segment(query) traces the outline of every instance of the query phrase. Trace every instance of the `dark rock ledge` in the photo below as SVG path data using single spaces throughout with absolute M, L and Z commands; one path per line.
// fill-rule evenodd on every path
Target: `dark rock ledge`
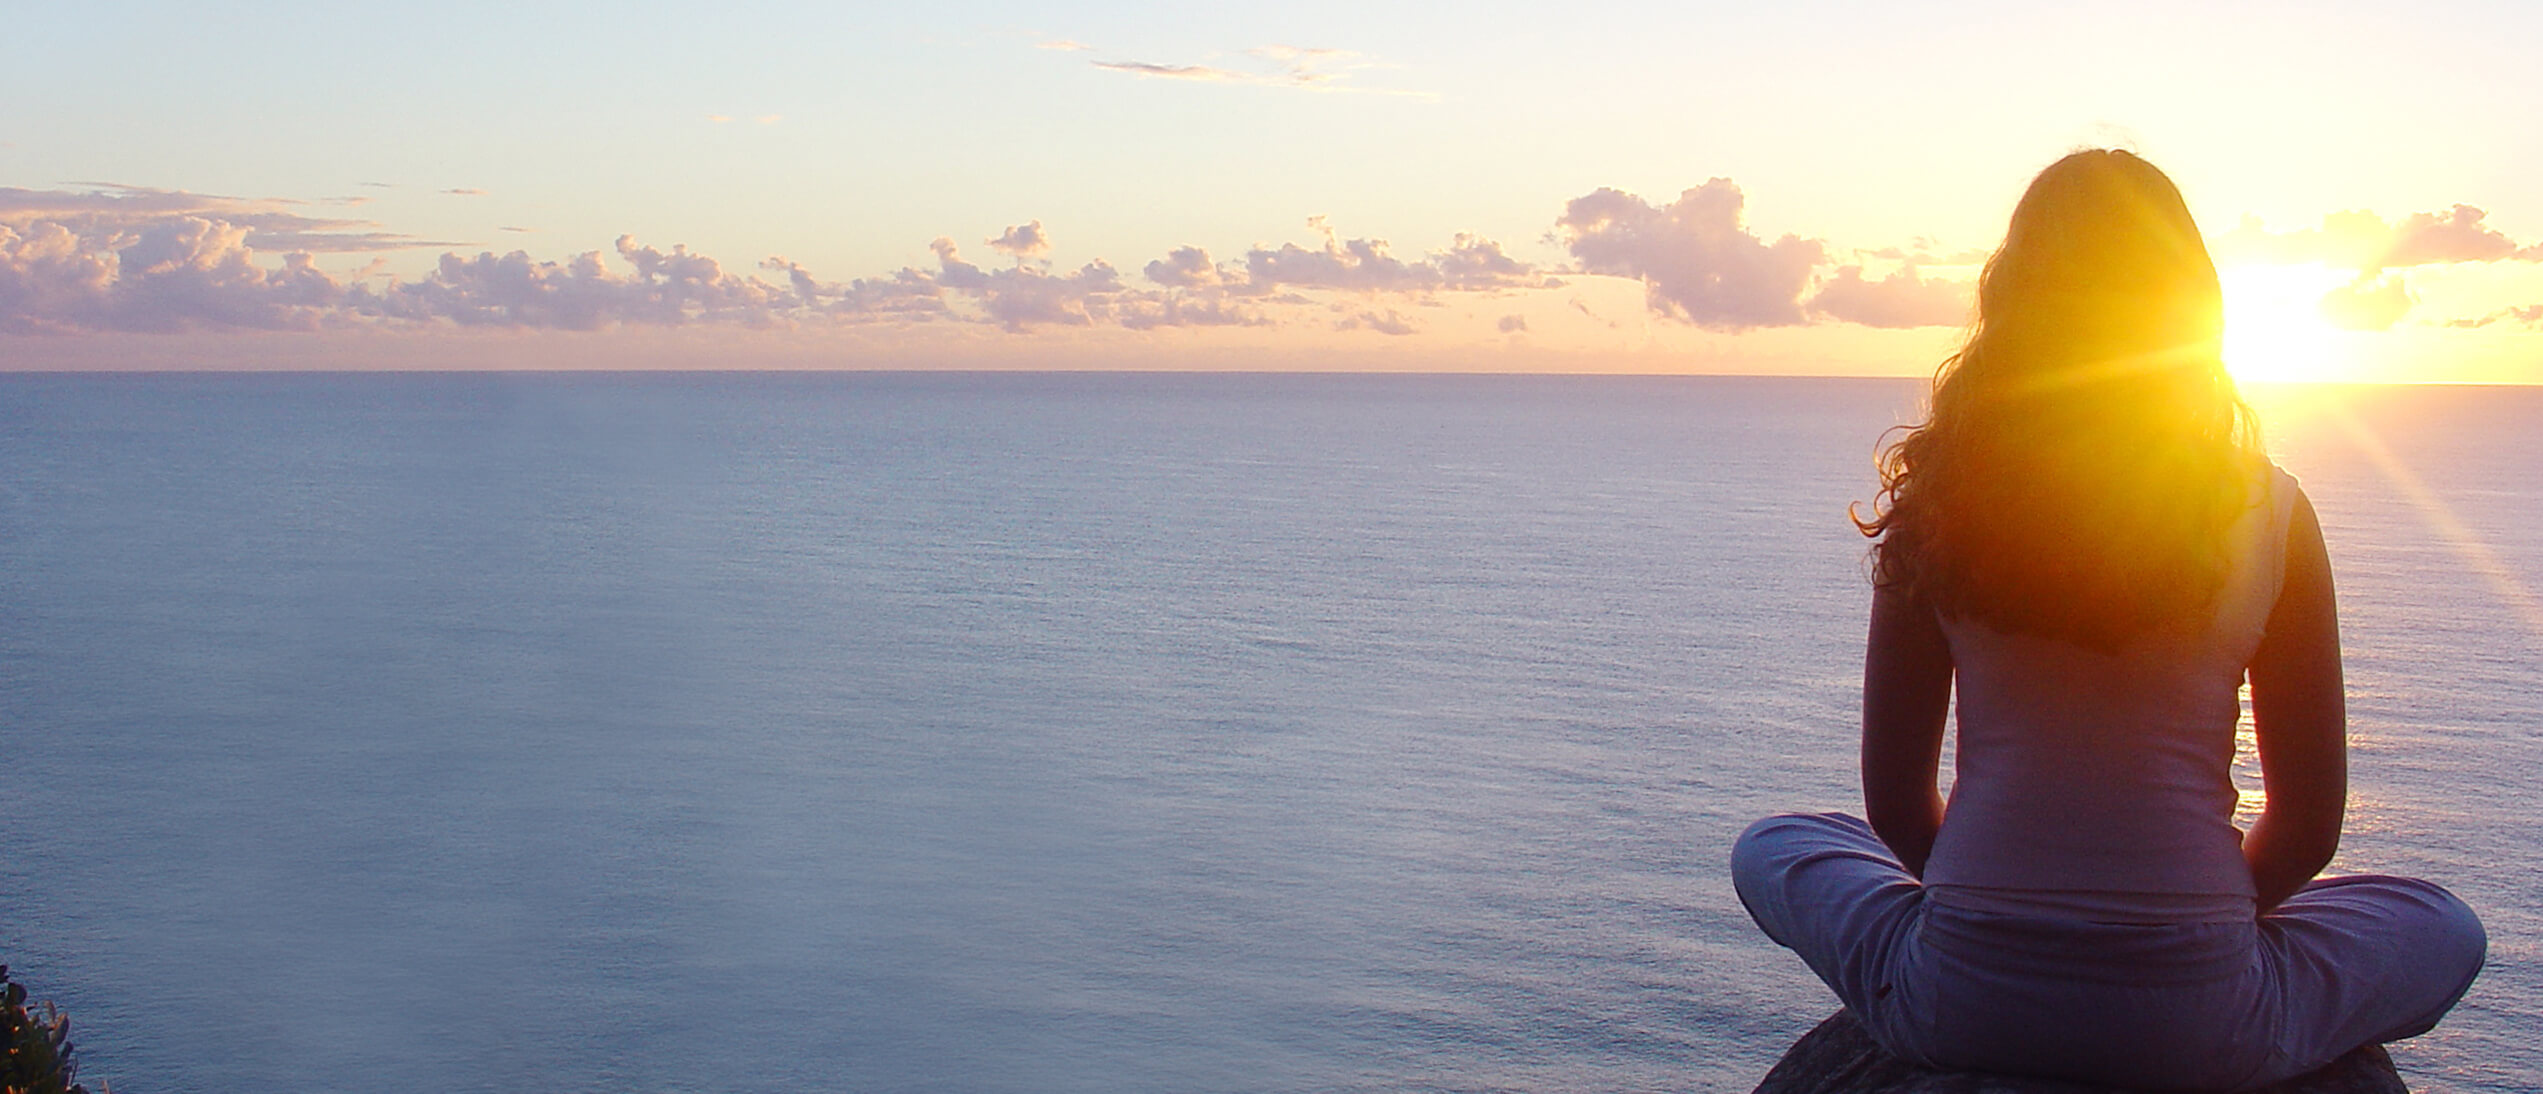
M 2064 1081 L 1933 1070 L 1905 1063 L 1878 1047 L 1849 1011 L 1841 1009 L 1795 1043 L 1758 1086 L 1753 1094 L 2133 1094 L 2119 1089 Z M 2371 1045 L 2357 1049 L 2313 1073 L 2253 1091 L 2248 1094 L 2410 1094 L 2383 1047 Z

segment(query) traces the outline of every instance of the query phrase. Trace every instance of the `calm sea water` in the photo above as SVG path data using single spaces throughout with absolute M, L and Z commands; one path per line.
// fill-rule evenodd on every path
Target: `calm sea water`
M 123 1091 L 1745 1091 L 1833 999 L 1742 915 L 1723 876 L 1730 838 L 1768 810 L 1851 807 L 1864 556 L 1843 509 L 1867 495 L 1875 435 L 1913 412 L 1913 383 L 1718 379 L 832 374 L 828 375 L 0 376 L 0 961 L 73 1014 L 87 1073 Z M 2543 1089 L 2543 787 L 2543 544 L 2537 390 L 2354 390 L 2273 409 L 2274 446 L 2322 511 L 2342 586 L 2353 700 L 2355 802 L 2339 868 L 2420 873 L 2456 887 L 2491 924 L 2493 965 L 2446 1027 L 2395 1052 L 2421 1092 Z

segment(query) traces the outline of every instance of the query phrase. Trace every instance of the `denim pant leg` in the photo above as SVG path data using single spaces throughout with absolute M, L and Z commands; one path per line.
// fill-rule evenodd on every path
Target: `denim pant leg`
M 1910 942 L 1924 911 L 1925 892 L 1863 820 L 1843 814 L 1783 814 L 1752 824 L 1734 845 L 1732 867 L 1735 890 L 1767 937 L 1796 952 L 1885 1047 L 1912 1060 L 1924 1060 L 1924 1038 L 1914 1032 L 1924 1021 L 1900 989 L 1909 985 L 1903 965 L 1910 957 Z

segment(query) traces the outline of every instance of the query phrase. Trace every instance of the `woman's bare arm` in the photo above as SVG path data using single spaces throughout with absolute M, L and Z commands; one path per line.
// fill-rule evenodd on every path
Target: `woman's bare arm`
M 2318 518 L 2309 501 L 2299 493 L 2289 529 L 2284 584 L 2249 672 L 2257 747 L 2267 804 L 2242 845 L 2257 890 L 2259 910 L 2267 911 L 2306 884 L 2331 860 L 2338 846 L 2346 799 L 2345 696 L 2334 587 Z
M 1892 586 L 1877 586 L 1874 593 L 1865 660 L 1860 764 L 1867 822 L 1911 873 L 1921 877 L 1944 815 L 1944 804 L 1936 785 L 1952 683 L 1952 663 L 1947 640 L 1932 610 L 1925 603 Z

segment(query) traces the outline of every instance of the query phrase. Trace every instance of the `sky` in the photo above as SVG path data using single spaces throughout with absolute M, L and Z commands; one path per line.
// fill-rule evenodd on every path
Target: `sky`
M 0 368 L 1122 368 L 1922 374 L 1950 350 L 1967 316 L 1968 284 L 2031 173 L 2078 146 L 2127 146 L 2170 172 L 2202 222 L 2229 287 L 2229 362 L 2246 378 L 2543 382 L 2543 67 L 2529 64 L 2543 6 L 2513 3 L 1753 4 L 1029 3 L 333 3 L 41 3 L 11 12 L 12 63 L 0 69 Z

